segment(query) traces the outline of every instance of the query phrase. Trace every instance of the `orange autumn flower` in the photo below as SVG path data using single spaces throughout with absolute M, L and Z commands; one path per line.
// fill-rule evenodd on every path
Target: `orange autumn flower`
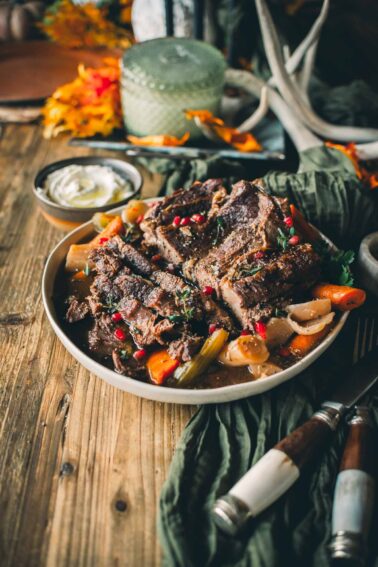
M 174 136 L 164 135 L 152 135 L 143 137 L 139 137 L 131 135 L 127 137 L 128 141 L 135 145 L 146 146 L 180 146 L 184 145 L 189 138 L 190 134 L 187 131 L 180 139 Z
M 47 8 L 43 20 L 39 25 L 40 29 L 53 41 L 61 45 L 72 48 L 105 46 L 109 48 L 116 48 L 114 47 L 127 48 L 132 44 L 132 34 L 109 20 L 107 7 L 98 7 L 94 4 L 90 3 L 80 5 L 74 4 L 69 0 L 58 0 Z M 129 7 L 126 2 L 125 8 L 126 12 L 122 16 L 126 21 L 129 16 Z
M 114 129 L 122 126 L 122 115 L 119 88 L 119 79 L 120 75 L 119 60 L 115 58 L 104 58 L 102 67 L 96 68 L 87 68 L 81 63 L 78 68 L 78 77 L 73 81 L 58 88 L 46 102 L 43 111 L 44 137 L 49 138 L 54 137 L 63 132 L 69 133 L 78 137 L 92 136 L 96 134 L 109 135 Z
M 235 128 L 226 126 L 223 120 L 214 116 L 209 110 L 188 110 L 184 112 L 187 119 L 199 119 L 202 124 L 209 128 L 217 137 L 241 152 L 258 152 L 262 150 L 262 147 L 253 135 L 249 132 L 242 133 Z
M 336 149 L 340 151 L 350 159 L 354 167 L 357 177 L 363 182 L 371 189 L 375 189 L 378 188 L 378 172 L 371 172 L 363 166 L 357 156 L 356 148 L 355 144 L 351 143 L 347 144 L 348 145 L 335 144 L 331 142 L 325 142 L 326 146 L 332 148 Z

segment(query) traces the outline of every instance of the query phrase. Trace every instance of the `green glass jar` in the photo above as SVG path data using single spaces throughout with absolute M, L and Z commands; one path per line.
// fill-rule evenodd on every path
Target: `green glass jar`
M 226 65 L 223 55 L 216 49 L 203 41 L 181 38 L 160 38 L 134 45 L 126 51 L 122 59 L 121 80 L 121 97 L 125 126 L 128 133 L 139 136 L 165 134 L 180 137 L 188 130 L 192 139 L 201 136 L 201 132 L 192 121 L 185 120 L 184 111 L 188 109 L 206 109 L 218 115 L 223 88 Z

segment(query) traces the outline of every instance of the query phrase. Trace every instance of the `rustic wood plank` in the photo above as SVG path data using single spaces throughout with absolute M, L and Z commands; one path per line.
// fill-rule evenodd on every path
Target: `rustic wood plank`
M 40 279 L 46 256 L 62 235 L 40 216 L 32 199 L 31 188 L 35 174 L 45 164 L 65 157 L 100 153 L 81 148 L 69 148 L 65 140 L 43 141 L 39 126 L 13 126 L 7 125 L 0 141 L 0 315 L 0 433 L 0 559 L 3 566 L 48 566 L 156 565 L 160 564 L 160 552 L 156 536 L 156 514 L 158 497 L 178 438 L 194 408 L 149 402 L 116 390 L 89 373 L 70 356 L 56 338 L 44 314 L 40 294 Z M 143 194 L 148 197 L 156 194 L 160 179 L 146 174 Z

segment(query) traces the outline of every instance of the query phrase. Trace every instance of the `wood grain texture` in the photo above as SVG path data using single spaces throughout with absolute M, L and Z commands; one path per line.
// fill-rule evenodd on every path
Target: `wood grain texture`
M 147 566 L 160 565 L 160 552 L 156 534 L 156 516 L 159 493 L 183 427 L 195 409 L 187 407 L 149 402 L 116 390 L 85 370 L 68 354 L 55 336 L 44 314 L 40 292 L 40 282 L 43 266 L 50 250 L 62 237 L 61 233 L 47 224 L 36 209 L 31 191 L 34 176 L 41 167 L 55 160 L 98 152 L 68 147 L 65 140 L 43 141 L 40 126 L 7 126 L 0 141 L 0 298 L 0 512 L 0 563 L 2 567 L 65 566 Z M 146 175 L 143 193 L 147 196 L 157 194 L 159 179 Z

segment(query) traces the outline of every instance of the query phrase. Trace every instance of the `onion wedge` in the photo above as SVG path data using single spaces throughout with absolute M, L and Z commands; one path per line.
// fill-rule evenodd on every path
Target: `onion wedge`
M 269 357 L 269 352 L 263 339 L 256 335 L 243 335 L 227 344 L 218 357 L 218 361 L 227 366 L 246 366 L 250 364 L 265 362 Z
M 331 312 L 331 301 L 328 299 L 319 299 L 310 301 L 304 303 L 291 305 L 285 308 L 286 310 L 292 317 L 295 321 L 307 321 L 318 318 Z
M 300 335 L 312 335 L 320 332 L 333 321 L 335 313 L 331 311 L 331 302 L 327 299 L 320 299 L 289 306 L 286 309 L 288 313 L 287 321 L 294 332 Z

